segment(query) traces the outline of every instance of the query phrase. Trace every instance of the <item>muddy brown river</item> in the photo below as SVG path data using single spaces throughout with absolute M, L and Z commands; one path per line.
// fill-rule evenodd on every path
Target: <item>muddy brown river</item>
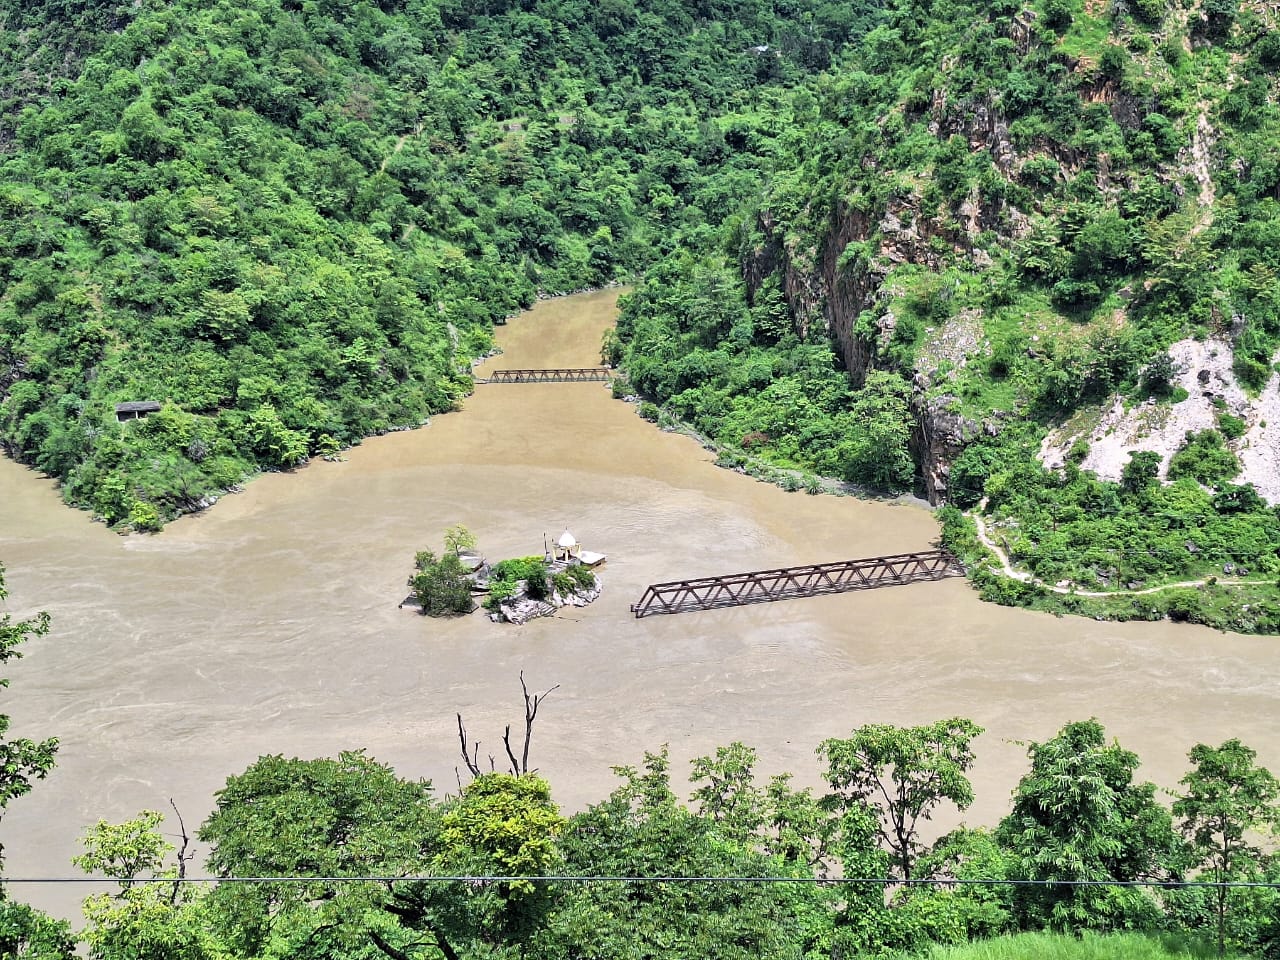
M 359 746 L 407 774 L 456 790 L 456 710 L 487 749 L 499 754 L 502 724 L 522 720 L 518 672 L 537 690 L 560 684 L 539 714 L 531 756 L 567 810 L 601 799 L 616 781 L 609 770 L 667 742 L 681 777 L 689 759 L 737 738 L 760 748 L 763 773 L 792 770 L 803 784 L 819 781 L 816 744 L 866 722 L 920 723 L 959 714 L 983 724 L 969 824 L 991 823 L 1002 814 L 1027 758 L 1015 741 L 1047 737 L 1067 721 L 1095 716 L 1144 760 L 1143 775 L 1168 788 L 1177 785 L 1191 745 L 1238 736 L 1280 769 L 1280 686 L 1275 641 L 1164 623 L 1124 625 L 1048 616 L 981 603 L 962 579 L 636 621 L 627 609 L 649 582 L 928 548 L 937 533 L 934 518 L 919 506 L 790 493 L 716 467 L 693 439 L 661 432 L 599 384 L 479 385 L 461 413 L 438 417 L 426 428 L 365 441 L 341 463 L 316 462 L 291 474 L 265 474 L 203 514 L 181 519 L 159 535 L 120 537 L 61 504 L 53 484 L 13 462 L 0 460 L 0 558 L 6 565 L 14 615 L 46 608 L 54 617 L 51 637 L 29 644 L 3 700 L 17 735 L 60 737 L 58 767 L 31 795 L 13 802 L 0 827 L 10 878 L 66 876 L 86 824 L 178 803 L 190 826 L 204 818 L 220 785 L 264 753 L 316 758 Z M 607 552 L 603 597 L 593 605 L 521 627 L 491 624 L 483 615 L 437 621 L 397 608 L 416 550 L 440 547 L 445 528 L 459 522 L 471 528 L 489 559 L 538 553 L 567 526 L 588 550 Z M 614 321 L 616 293 L 602 292 L 545 302 L 500 330 L 498 367 L 594 366 L 602 331 Z M 73 916 L 84 888 L 17 885 L 14 896 Z

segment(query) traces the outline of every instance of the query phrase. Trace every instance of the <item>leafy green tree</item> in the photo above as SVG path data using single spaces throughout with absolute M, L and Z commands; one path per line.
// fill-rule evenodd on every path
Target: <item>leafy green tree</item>
M 565 889 L 551 921 L 549 944 L 556 952 L 603 957 L 697 956 L 723 960 L 801 956 L 829 941 L 831 918 L 829 895 L 812 884 L 772 883 L 735 884 L 670 881 L 578 884 Z M 614 768 L 624 783 L 604 801 L 571 818 L 561 842 L 567 871 L 591 875 L 653 877 L 745 876 L 808 876 L 808 866 L 789 865 L 724 835 L 725 820 L 693 813 L 671 791 L 668 752 L 664 750 L 645 754 L 643 766 Z M 703 795 L 711 810 L 725 811 L 727 805 Z M 731 747 L 726 751 L 743 761 L 743 753 Z
M 424 615 L 433 616 L 453 615 L 470 613 L 476 606 L 471 594 L 472 583 L 458 554 L 454 552 L 446 552 L 437 559 L 432 551 L 422 551 L 417 554 L 415 562 L 417 573 L 408 581 Z
M 0 956 L 33 960 L 72 960 L 76 955 L 76 946 L 68 921 L 53 918 L 27 905 L 9 900 L 0 890 Z
M 961 827 L 941 837 L 923 857 L 920 871 L 922 875 L 963 880 L 990 880 L 1019 879 L 1020 864 L 1002 847 L 990 830 Z M 1009 932 L 1014 926 L 1014 888 L 1010 885 L 973 883 L 948 889 L 943 885 L 936 888 L 922 887 L 908 891 L 935 897 L 942 894 L 952 901 L 949 905 L 960 922 L 966 940 L 985 939 Z
M 1188 433 L 1185 444 L 1170 459 L 1168 474 L 1169 478 L 1191 477 L 1202 483 L 1213 485 L 1228 481 L 1237 475 L 1240 469 L 1239 461 L 1224 443 L 1222 434 L 1212 428 L 1194 433 Z
M 693 790 L 693 798 L 698 804 L 698 814 L 717 824 L 728 838 L 744 843 L 758 832 L 766 820 L 766 799 L 764 793 L 755 785 L 754 770 L 757 752 L 739 742 L 735 742 L 726 747 L 719 747 L 713 756 L 696 758 L 692 763 L 691 783 L 699 785 Z
M 460 554 L 465 551 L 470 551 L 476 549 L 477 541 L 473 533 L 465 525 L 458 524 L 447 528 L 444 537 L 445 550 Z
M 445 810 L 441 819 L 440 847 L 433 864 L 441 872 L 465 875 L 491 875 L 534 878 L 559 871 L 564 859 L 556 840 L 565 825 L 545 780 L 533 774 L 516 775 L 492 772 L 476 777 Z M 518 879 L 468 887 L 453 898 L 449 907 L 440 906 L 449 934 L 456 944 L 487 944 L 494 948 L 526 942 L 542 928 L 557 893 L 548 883 Z
M 1016 787 L 1012 811 L 999 823 L 995 837 L 1016 859 L 1022 878 L 1051 881 L 1050 885 L 1021 888 L 1016 904 L 1016 914 L 1023 927 L 1051 926 L 1068 929 L 1121 929 L 1154 925 L 1159 914 L 1153 899 L 1140 889 L 1102 886 L 1072 886 L 1071 881 L 1127 881 L 1170 878 L 1176 874 L 1181 853 L 1168 811 L 1156 801 L 1154 784 L 1133 782 L 1139 757 L 1115 743 L 1107 743 L 1102 725 L 1095 720 L 1070 723 L 1049 740 L 1027 744 L 1032 767 Z
M 1194 866 L 1201 868 L 1218 884 L 1257 877 L 1263 852 L 1251 838 L 1256 831 L 1275 828 L 1280 822 L 1280 782 L 1267 769 L 1256 765 L 1256 751 L 1232 738 L 1217 748 L 1198 743 L 1188 755 L 1195 768 L 1180 781 L 1185 791 L 1173 804 L 1172 811 L 1190 844 Z M 1214 891 L 1218 956 L 1224 956 L 1228 908 L 1237 892 L 1219 885 Z
M 136 818 L 116 826 L 100 820 L 83 838 L 85 852 L 72 860 L 88 874 L 108 876 L 118 881 L 118 893 L 90 896 L 83 904 L 88 926 L 83 936 L 91 956 L 100 960 L 219 960 L 226 956 L 225 948 L 214 935 L 204 908 L 204 899 L 193 886 L 178 881 L 185 872 L 186 843 L 175 864 L 165 864 L 174 847 L 159 832 L 164 815 L 156 811 L 142 811 Z M 175 880 L 173 884 L 149 882 L 159 878 Z
M 695 785 L 692 796 L 697 805 L 698 816 L 711 822 L 719 835 L 750 848 L 757 849 L 789 865 L 824 870 L 834 823 L 808 788 L 798 791 L 791 787 L 791 774 L 774 775 L 763 787 L 757 784 L 755 774 L 757 751 L 738 741 L 718 748 L 713 755 L 696 758 L 692 761 L 691 783 Z
M 216 794 L 216 809 L 198 831 L 199 839 L 211 845 L 208 867 L 217 876 L 349 877 L 420 874 L 439 850 L 440 809 L 428 781 L 400 779 L 392 769 L 358 751 L 341 753 L 337 759 L 302 760 L 263 756 Z M 422 939 L 423 930 L 407 930 L 401 922 L 398 891 L 377 883 L 351 882 L 339 884 L 299 882 L 220 885 L 207 899 L 215 930 L 237 956 L 284 955 L 313 959 L 344 954 L 350 947 L 383 944 L 395 949 Z
M 839 812 L 864 805 L 874 813 L 880 838 L 900 879 L 913 879 L 915 863 L 926 848 L 919 838 L 919 828 L 942 802 L 949 801 L 962 811 L 973 802 L 973 788 L 965 775 L 974 760 L 971 743 L 983 729 L 967 719 L 954 718 L 927 725 L 907 728 L 872 724 L 855 729 L 848 739 L 826 739 L 817 750 L 828 762 L 826 778 L 832 789 L 827 802 Z
M 73 947 L 68 924 L 53 919 L 26 905 L 10 900 L 4 887 L 0 882 L 0 956 L 31 957 L 35 960 L 59 960 L 72 955 Z M 43 779 L 53 767 L 58 743 L 56 737 L 37 742 L 28 738 L 7 738 L 11 720 L 7 714 L 0 714 L 0 818 L 10 802 L 29 793 L 35 780 Z M 20 644 L 48 634 L 50 621 L 47 613 L 41 612 L 32 618 L 15 620 L 7 611 L 0 615 L 0 666 L 23 656 Z M 0 604 L 7 598 L 4 566 L 0 563 Z M 0 678 L 0 689 L 8 688 L 9 678 Z M 0 844 L 0 871 L 3 871 L 3 846 Z
M 58 745 L 56 737 L 37 742 L 28 738 L 7 738 L 11 720 L 7 714 L 0 714 L 0 817 L 11 801 L 30 793 L 33 781 L 45 778 L 54 765 L 54 758 Z M 15 620 L 6 612 L 0 615 L 0 667 L 24 655 L 19 646 L 28 641 L 48 634 L 50 621 L 47 613 L 41 612 L 29 619 Z M 9 596 L 5 586 L 4 567 L 0 563 L 0 603 Z M 0 689 L 8 688 L 8 678 L 0 678 Z M 0 858 L 4 852 L 0 845 Z
M 1121 485 L 1127 493 L 1137 494 L 1147 490 L 1158 484 L 1158 471 L 1163 458 L 1159 453 L 1152 451 L 1132 451 L 1128 462 L 1122 467 Z

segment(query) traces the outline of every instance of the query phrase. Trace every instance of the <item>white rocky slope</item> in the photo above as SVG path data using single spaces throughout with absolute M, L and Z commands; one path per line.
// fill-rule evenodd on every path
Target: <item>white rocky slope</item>
M 1269 504 L 1280 503 L 1280 375 L 1273 374 L 1261 395 L 1250 400 L 1232 372 L 1233 352 L 1225 340 L 1184 340 L 1171 345 L 1169 352 L 1177 372 L 1174 383 L 1187 391 L 1189 398 L 1174 404 L 1151 401 L 1126 408 L 1123 399 L 1117 396 L 1101 408 L 1084 409 L 1046 437 L 1041 446 L 1041 460 L 1049 468 L 1061 468 L 1072 445 L 1081 438 L 1089 444 L 1089 451 L 1081 466 L 1106 480 L 1117 480 L 1132 451 L 1155 451 L 1163 457 L 1159 475 L 1164 478 L 1170 456 L 1184 444 L 1187 433 L 1215 427 L 1219 410 L 1215 400 L 1225 403 L 1225 410 L 1247 422 L 1247 433 L 1230 444 L 1243 466 L 1236 483 L 1251 483 Z

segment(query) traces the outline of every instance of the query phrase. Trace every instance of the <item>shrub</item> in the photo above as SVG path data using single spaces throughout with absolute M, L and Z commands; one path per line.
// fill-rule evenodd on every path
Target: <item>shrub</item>
M 489 592 L 484 604 L 485 608 L 491 611 L 496 611 L 501 603 L 510 599 L 515 595 L 515 581 L 497 581 L 491 580 L 489 584 Z
M 1047 0 L 1044 9 L 1044 22 L 1047 27 L 1058 33 L 1063 33 L 1069 28 L 1073 20 L 1071 8 L 1066 0 Z
M 535 569 L 529 570 L 525 579 L 527 595 L 534 600 L 545 600 L 550 592 L 549 583 L 546 570 L 541 564 Z
M 158 532 L 162 526 L 161 518 L 155 506 L 147 501 L 135 500 L 129 509 L 129 523 L 136 532 Z
M 1271 372 L 1267 364 L 1238 352 L 1233 363 L 1233 369 L 1237 377 L 1250 389 L 1256 391 L 1261 390 L 1266 384 Z
M 503 560 L 493 565 L 490 572 L 489 591 L 486 607 L 491 610 L 496 609 L 499 603 L 515 595 L 519 581 L 525 582 L 525 594 L 533 600 L 544 600 L 550 595 L 553 582 L 549 576 L 543 557 L 533 556 Z M 554 581 L 558 590 L 561 581 Z
M 1160 396 L 1167 395 L 1178 372 L 1176 365 L 1172 357 L 1167 353 L 1161 353 L 1144 368 L 1141 375 L 1140 382 L 1143 391 L 1149 394 Z
M 1200 593 L 1193 589 L 1176 589 L 1168 592 L 1165 597 L 1163 606 L 1169 619 L 1175 622 L 1203 623 L 1207 621 L 1203 606 L 1203 599 Z
M 1158 481 L 1158 473 L 1162 458 L 1160 454 L 1153 451 L 1133 451 L 1130 455 L 1130 460 L 1122 467 L 1121 486 L 1124 491 L 1130 494 L 1136 494 L 1154 487 Z
M 1096 282 L 1069 278 L 1065 278 L 1055 283 L 1051 290 L 1051 298 L 1055 306 L 1064 310 L 1080 310 L 1092 308 L 1098 304 L 1102 297 L 1102 291 Z
M 1160 23 L 1166 11 L 1166 3 L 1162 0 L 1136 0 L 1134 7 L 1140 19 L 1149 25 L 1154 25 Z
M 1196 433 L 1188 433 L 1186 443 L 1170 460 L 1168 475 L 1170 479 L 1190 477 L 1205 485 L 1214 485 L 1231 479 L 1239 473 L 1240 465 L 1233 453 L 1225 446 L 1222 434 L 1215 430 L 1206 430 Z
M 545 565 L 542 557 L 531 556 L 503 560 L 493 565 L 491 569 L 491 580 L 505 580 L 513 582 L 526 579 L 540 571 L 545 577 Z
M 582 564 L 573 564 L 567 568 L 566 572 L 571 579 L 581 588 L 589 589 L 594 587 L 596 583 L 596 579 L 594 573 L 586 566 Z
M 1246 420 L 1224 412 L 1219 414 L 1217 421 L 1218 429 L 1227 440 L 1234 440 L 1243 436 L 1247 428 Z

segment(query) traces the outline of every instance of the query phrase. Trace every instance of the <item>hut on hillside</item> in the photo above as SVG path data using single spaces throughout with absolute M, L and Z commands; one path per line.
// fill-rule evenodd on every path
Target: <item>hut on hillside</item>
M 131 401 L 114 405 L 118 422 L 123 422 L 141 418 L 151 413 L 158 412 L 161 408 L 161 404 L 156 401 Z

